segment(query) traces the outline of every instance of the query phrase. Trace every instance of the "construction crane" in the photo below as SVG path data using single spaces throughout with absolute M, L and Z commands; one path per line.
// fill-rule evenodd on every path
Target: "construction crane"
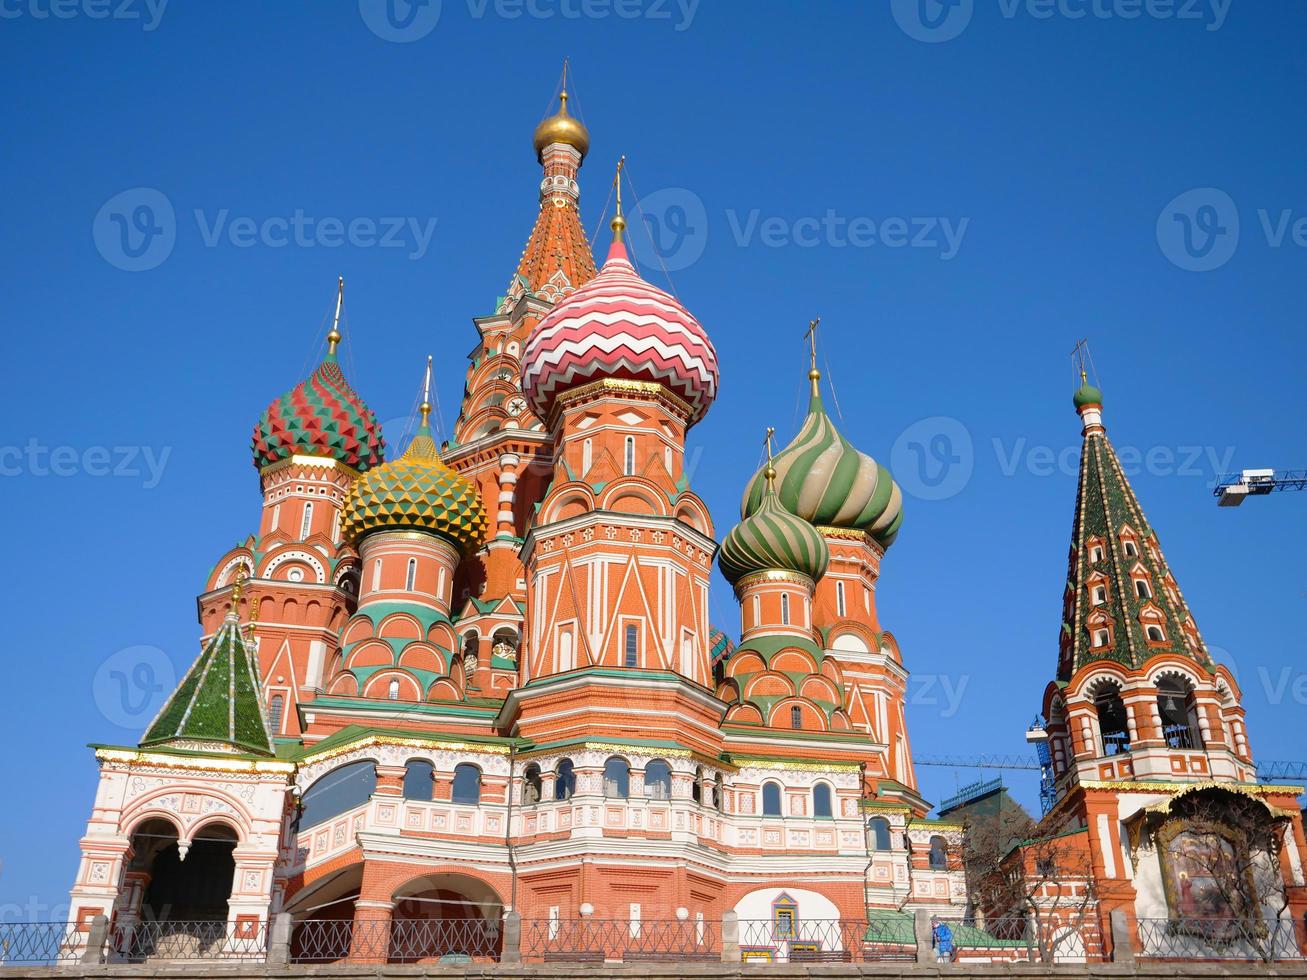
M 1240 506 L 1246 497 L 1267 495 L 1274 492 L 1307 490 L 1307 470 L 1245 469 L 1238 473 L 1227 474 L 1219 479 L 1213 491 L 1221 507 Z

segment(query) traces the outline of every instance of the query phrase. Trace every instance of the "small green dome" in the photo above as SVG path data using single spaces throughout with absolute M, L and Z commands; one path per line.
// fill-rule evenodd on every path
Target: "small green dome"
M 468 552 L 485 541 L 488 525 L 486 512 L 475 486 L 440 460 L 428 426 L 424 422 L 403 456 L 368 471 L 355 480 L 347 494 L 341 513 L 341 527 L 346 540 L 354 544 L 372 531 L 406 529 L 431 532 L 447 539 L 463 552 Z
M 812 525 L 784 508 L 773 489 L 767 487 L 759 507 L 731 530 L 723 541 L 718 553 L 718 562 L 724 576 L 733 585 L 748 574 L 761 571 L 790 571 L 805 575 L 815 582 L 825 573 L 829 562 L 829 552 L 824 538 Z
M 1085 380 L 1074 395 L 1073 401 L 1077 410 L 1089 405 L 1095 405 L 1102 406 L 1102 393 L 1098 388 L 1090 384 Z

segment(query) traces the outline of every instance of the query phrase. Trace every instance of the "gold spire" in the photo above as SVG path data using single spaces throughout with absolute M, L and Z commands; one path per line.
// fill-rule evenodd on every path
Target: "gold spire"
M 817 367 L 816 332 L 820 322 L 820 316 L 810 321 L 805 337 L 809 340 L 810 352 L 810 370 L 808 376 L 811 383 L 811 393 L 815 398 L 819 393 L 819 383 L 821 375 Z
M 621 177 L 625 159 L 624 155 L 619 158 L 614 179 L 614 186 L 616 190 L 616 208 L 614 217 L 611 223 L 614 241 L 619 242 L 623 241 L 623 234 L 627 225 L 623 215 L 621 193 Z
M 423 400 L 419 407 L 421 418 L 420 425 L 424 427 L 428 425 L 429 417 L 432 410 L 432 404 L 430 400 L 430 390 L 432 367 L 432 356 L 428 355 L 424 381 Z
M 544 149 L 555 142 L 571 146 L 577 150 L 583 159 L 588 151 L 590 140 L 588 131 L 584 124 L 569 114 L 567 107 L 569 94 L 564 87 L 559 94 L 559 108 L 556 114 L 543 120 L 535 129 L 533 142 L 538 158 L 542 158 Z
M 343 301 L 343 275 L 338 280 L 338 294 L 332 329 L 327 335 L 329 356 L 334 356 L 342 337 L 339 331 L 339 324 Z
M 773 464 L 773 439 L 775 431 L 774 427 L 767 427 L 764 440 L 767 453 L 767 464 L 764 470 L 764 476 L 767 482 L 767 487 L 768 491 L 774 491 L 774 483 L 777 473 Z

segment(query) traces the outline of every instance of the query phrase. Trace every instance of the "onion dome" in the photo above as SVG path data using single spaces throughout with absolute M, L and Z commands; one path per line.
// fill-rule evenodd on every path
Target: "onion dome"
M 567 110 L 568 93 L 564 89 L 560 94 L 560 105 L 557 113 L 539 123 L 534 132 L 533 142 L 538 158 L 542 158 L 544 149 L 554 143 L 562 143 L 574 147 L 583 159 L 588 151 L 590 140 L 587 128 L 577 119 L 571 116 Z
M 613 220 L 614 239 L 603 267 L 595 277 L 569 295 L 536 325 L 525 347 L 522 362 L 522 387 L 538 417 L 547 420 L 557 397 L 565 391 L 601 379 L 613 378 L 659 383 L 691 406 L 691 426 L 703 418 L 716 395 L 719 378 L 716 351 L 701 325 L 674 297 L 642 280 L 630 261 L 621 237 L 626 224 L 621 215 L 619 195 L 617 216 Z
M 723 660 L 729 658 L 735 649 L 735 644 L 724 631 L 717 627 L 710 625 L 709 638 L 709 649 L 710 663 L 714 665 Z
M 765 486 L 762 500 L 754 512 L 746 517 L 727 534 L 718 551 L 718 563 L 724 575 L 732 585 L 751 573 L 763 571 L 789 571 L 804 575 L 816 582 L 825 572 L 829 562 L 829 552 L 824 538 L 811 524 L 786 509 L 771 484 L 775 472 L 770 465 L 764 471 Z
M 1076 409 L 1078 410 L 1088 405 L 1102 406 L 1102 393 L 1098 388 L 1088 383 L 1087 379 L 1082 376 L 1082 384 L 1072 397 Z
M 347 542 L 356 543 L 369 533 L 384 530 L 407 529 L 432 533 L 445 538 L 463 552 L 470 551 L 485 540 L 489 520 L 475 486 L 441 460 L 429 428 L 430 401 L 423 401 L 421 426 L 402 457 L 388 462 L 362 475 L 354 481 L 346 496 L 341 513 L 341 527 Z
M 252 443 L 255 466 L 259 469 L 296 455 L 325 457 L 364 472 L 382 462 L 385 448 L 380 426 L 374 414 L 347 382 L 337 361 L 336 349 L 341 337 L 334 325 L 328 336 L 328 355 L 311 376 L 272 402 L 264 412 L 254 428 Z
M 890 546 L 902 523 L 902 494 L 887 468 L 853 447 L 838 431 L 825 412 L 818 387 L 820 375 L 815 368 L 810 373 L 812 392 L 808 414 L 796 438 L 776 455 L 773 463 L 778 475 L 776 492 L 782 507 L 814 525 L 864 531 L 885 548 Z M 767 487 L 762 471 L 751 480 L 742 502 L 742 517 L 758 512 Z

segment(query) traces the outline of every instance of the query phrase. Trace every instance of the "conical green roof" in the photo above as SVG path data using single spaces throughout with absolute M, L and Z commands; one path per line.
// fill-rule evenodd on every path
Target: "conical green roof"
M 263 711 L 255 661 L 246 649 L 236 615 L 228 614 L 220 628 L 197 659 L 147 731 L 139 745 L 146 747 L 175 743 L 209 743 L 240 752 L 273 755 L 274 750 Z
M 777 472 L 776 492 L 782 507 L 812 524 L 865 531 L 886 548 L 892 543 L 902 522 L 902 494 L 887 468 L 859 451 L 841 435 L 828 418 L 815 384 L 806 418 L 796 438 L 775 456 L 773 464 Z M 759 510 L 767 485 L 761 469 L 750 481 L 741 505 L 744 518 Z
M 811 524 L 786 510 L 771 487 L 766 487 L 759 508 L 728 533 L 718 551 L 718 562 L 725 577 L 733 584 L 748 574 L 759 571 L 793 571 L 807 576 L 815 581 L 824 574 L 829 562 L 829 553 L 825 540 Z

